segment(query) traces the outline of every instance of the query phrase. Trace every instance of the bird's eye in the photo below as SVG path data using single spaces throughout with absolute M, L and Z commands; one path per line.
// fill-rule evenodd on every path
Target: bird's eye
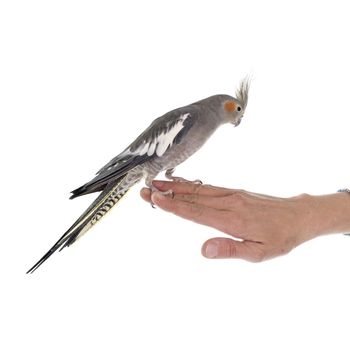
M 237 108 L 237 111 L 241 111 L 241 107 L 239 105 Z

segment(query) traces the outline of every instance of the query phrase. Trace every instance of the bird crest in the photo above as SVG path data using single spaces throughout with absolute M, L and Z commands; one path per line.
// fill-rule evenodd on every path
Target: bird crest
M 246 108 L 248 101 L 248 96 L 250 85 L 250 78 L 246 77 L 246 78 L 242 80 L 237 90 L 236 91 L 236 97 L 239 101 L 244 109 Z

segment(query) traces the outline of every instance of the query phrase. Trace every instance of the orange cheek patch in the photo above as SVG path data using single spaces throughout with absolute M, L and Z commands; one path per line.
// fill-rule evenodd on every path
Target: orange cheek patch
M 236 106 L 235 102 L 231 101 L 227 101 L 229 102 L 226 102 L 224 106 L 225 106 L 225 110 L 228 112 L 232 112 L 236 110 Z

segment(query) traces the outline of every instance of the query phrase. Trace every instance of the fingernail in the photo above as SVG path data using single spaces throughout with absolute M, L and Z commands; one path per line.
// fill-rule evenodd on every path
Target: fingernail
M 213 258 L 217 257 L 218 253 L 218 243 L 216 242 L 210 242 L 206 247 L 205 252 L 205 256 L 208 258 Z
M 163 181 L 155 180 L 153 181 L 152 182 L 152 183 L 156 188 L 161 189 L 164 187 L 164 183 Z

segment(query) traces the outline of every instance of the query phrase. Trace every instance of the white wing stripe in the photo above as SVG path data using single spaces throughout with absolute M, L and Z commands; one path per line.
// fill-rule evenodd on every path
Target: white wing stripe
M 165 141 L 164 143 L 165 138 L 165 134 L 163 132 L 159 137 L 159 142 L 156 151 L 157 156 L 160 156 L 164 154 L 168 147 L 168 145 Z
M 146 143 L 145 141 L 144 145 L 143 145 L 138 149 L 141 151 L 135 153 L 139 153 L 141 155 L 145 155 L 143 154 L 147 153 L 149 147 L 149 143 Z
M 153 140 L 150 142 L 146 142 L 139 147 L 139 148 L 132 152 L 130 152 L 130 149 L 126 150 L 129 154 L 142 155 L 146 154 L 151 157 L 155 152 L 158 157 L 160 157 L 165 153 L 168 148 L 172 146 L 174 140 L 180 131 L 183 129 L 185 120 L 191 115 L 187 113 L 180 117 L 178 121 L 168 132 L 164 133 L 164 132 L 159 135 Z
M 157 144 L 157 139 L 153 141 L 148 149 L 147 154 L 149 156 L 153 155 L 154 152 Z
M 130 160 L 129 157 L 136 156 L 142 156 L 146 154 L 150 156 L 154 155 L 154 151 L 159 158 L 166 152 L 168 148 L 172 146 L 176 137 L 179 133 L 184 127 L 184 123 L 189 116 L 190 118 L 190 113 L 185 113 L 178 118 L 176 122 L 171 129 L 166 132 L 164 131 L 154 139 L 146 142 L 147 136 L 143 141 L 138 148 L 131 152 L 130 147 L 126 149 L 116 157 L 114 158 L 102 168 L 98 172 L 99 175 L 103 172 L 108 171 L 121 165 L 121 164 Z

